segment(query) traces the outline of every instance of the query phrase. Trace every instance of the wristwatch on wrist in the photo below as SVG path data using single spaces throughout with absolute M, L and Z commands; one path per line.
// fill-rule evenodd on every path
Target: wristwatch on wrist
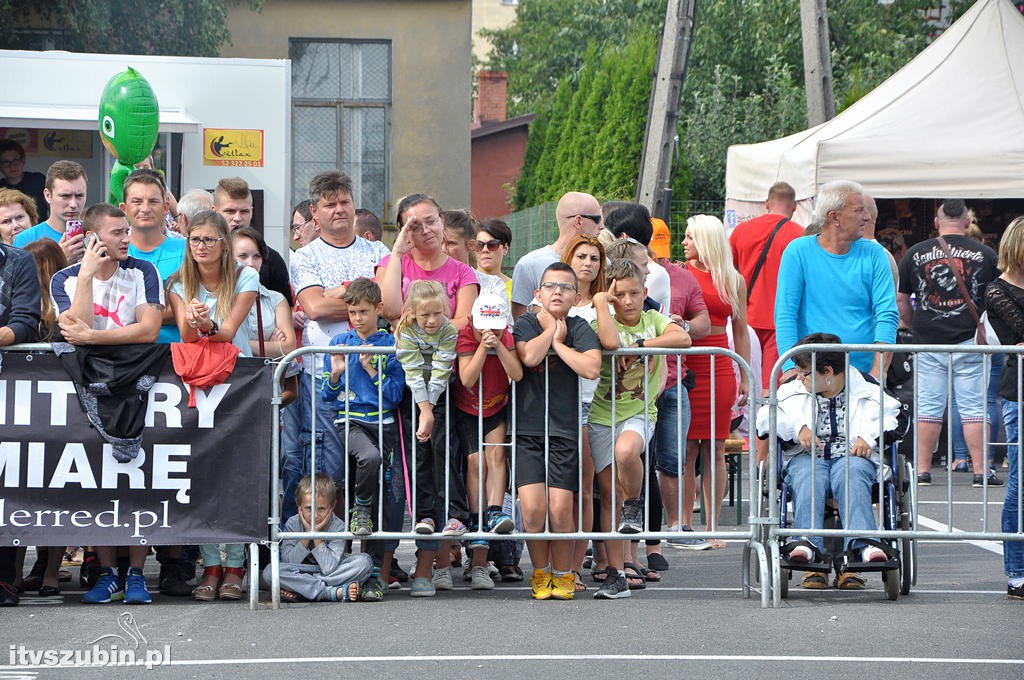
M 640 348 L 644 348 L 645 346 L 645 342 L 644 338 L 641 338 L 636 341 L 638 347 Z
M 691 328 L 689 321 L 685 320 L 683 320 L 682 325 L 684 331 L 688 333 L 690 332 L 690 328 Z

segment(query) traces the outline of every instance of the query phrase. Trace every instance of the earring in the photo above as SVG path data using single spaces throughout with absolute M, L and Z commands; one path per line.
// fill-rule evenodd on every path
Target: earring
M 829 387 L 831 383 L 831 378 L 826 378 L 825 383 L 826 387 Z

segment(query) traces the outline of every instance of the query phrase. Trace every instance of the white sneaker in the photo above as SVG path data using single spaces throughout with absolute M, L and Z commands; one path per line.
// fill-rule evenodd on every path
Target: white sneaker
M 887 557 L 884 551 L 875 546 L 869 546 L 862 549 L 862 562 L 882 562 L 886 561 Z
M 489 590 L 494 589 L 495 585 L 488 572 L 487 568 L 483 566 L 474 566 L 471 570 L 471 588 L 474 590 Z
M 431 582 L 436 590 L 444 590 L 449 591 L 454 589 L 454 586 L 451 567 L 445 567 L 438 569 L 434 569 Z
M 789 554 L 788 558 L 790 562 L 804 563 L 808 563 L 812 561 L 814 555 L 812 550 L 806 546 L 796 546 Z

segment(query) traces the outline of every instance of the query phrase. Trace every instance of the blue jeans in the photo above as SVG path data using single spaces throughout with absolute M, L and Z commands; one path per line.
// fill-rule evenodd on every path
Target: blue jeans
M 686 439 L 690 423 L 690 407 L 687 389 L 677 384 L 666 389 L 658 398 L 656 402 L 658 416 L 653 439 L 654 453 L 657 471 L 669 477 L 676 478 L 681 476 L 680 472 L 685 465 Z
M 877 478 L 877 466 L 869 459 L 853 456 L 816 460 L 815 480 L 811 481 L 811 457 L 809 453 L 802 453 L 791 459 L 785 467 L 784 478 L 791 488 L 794 508 L 793 528 L 822 528 L 824 521 L 824 505 L 827 492 L 831 492 L 837 503 L 844 529 L 871 531 L 877 529 L 877 523 L 872 512 L 871 487 Z M 825 552 L 824 542 L 820 536 L 814 537 L 807 538 L 821 553 Z M 846 490 L 847 458 L 849 458 L 849 516 L 846 516 Z M 859 547 L 861 543 L 856 539 L 845 539 L 844 544 L 847 549 Z M 811 492 L 813 484 L 815 497 L 815 507 L 811 508 Z
M 1002 530 L 1005 534 L 1018 532 L 1018 497 L 1020 493 L 1018 482 L 1018 473 L 1020 461 L 1020 451 L 1018 409 L 1018 403 L 1005 400 L 1002 408 L 1004 425 L 1006 433 L 1006 441 L 1016 443 L 1007 446 L 1007 454 L 1009 478 L 1007 482 L 1002 515 Z M 1008 578 L 1024 578 L 1024 541 L 1004 541 L 1004 568 Z
M 311 473 L 311 443 L 314 439 L 311 427 L 310 402 L 312 378 L 308 373 L 302 371 L 299 375 L 299 390 L 297 399 L 282 411 L 281 460 L 283 494 L 281 524 L 297 513 L 295 490 L 301 478 Z M 319 395 L 319 380 L 316 380 L 316 423 L 315 441 L 317 446 L 316 454 L 317 472 L 328 473 L 340 488 L 345 480 L 345 462 L 344 447 L 333 422 L 338 412 L 333 404 L 322 400 Z

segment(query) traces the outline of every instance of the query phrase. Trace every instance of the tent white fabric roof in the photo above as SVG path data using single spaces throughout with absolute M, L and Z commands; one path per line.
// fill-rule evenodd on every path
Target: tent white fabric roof
M 862 183 L 870 194 L 879 198 L 1003 198 L 1024 197 L 1024 16 L 1007 0 L 980 0 L 913 60 L 863 98 L 826 123 L 786 137 L 758 144 L 730 146 L 727 154 L 726 199 L 763 202 L 772 183 L 785 180 L 795 188 L 798 200 L 812 197 L 820 185 L 836 179 L 851 179 Z

